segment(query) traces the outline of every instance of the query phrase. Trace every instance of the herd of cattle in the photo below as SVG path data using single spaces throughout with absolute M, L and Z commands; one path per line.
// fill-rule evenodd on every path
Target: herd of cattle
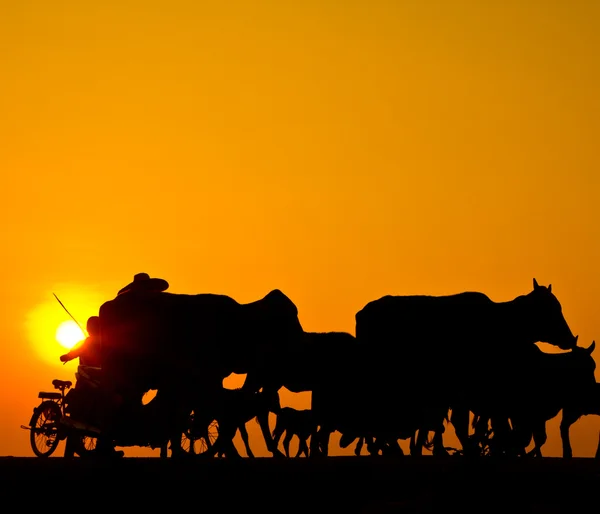
M 191 295 L 162 292 L 127 292 L 100 306 L 104 378 L 114 389 L 140 395 L 155 388 L 157 395 L 145 408 L 153 414 L 152 431 L 144 430 L 157 448 L 189 431 L 190 413 L 201 431 L 213 419 L 223 392 L 223 380 L 232 373 L 247 375 L 242 390 L 248 398 L 267 397 L 267 407 L 255 412 L 269 451 L 274 455 L 282 455 L 277 446 L 281 431 L 269 432 L 268 410 L 283 416 L 276 393 L 283 387 L 292 392 L 312 392 L 311 415 L 319 430 L 311 432 L 310 456 L 327 455 L 330 435 L 336 430 L 341 434 L 340 445 L 346 447 L 357 440 L 357 452 L 365 441 L 371 453 L 399 451 L 398 440 L 411 440 L 411 454 L 419 455 L 426 444 L 436 454 L 448 453 L 442 438 L 447 421 L 451 422 L 464 454 L 524 455 L 533 439 L 535 448 L 532 453 L 539 456 L 546 439 L 546 422 L 562 412 L 561 433 L 564 457 L 572 456 L 568 428 L 583 415 L 600 413 L 600 390 L 595 378 L 594 343 L 580 347 L 550 286 L 541 286 L 534 278 L 532 291 L 505 302 L 495 302 L 481 292 L 466 292 L 445 296 L 386 296 L 368 303 L 356 315 L 355 335 L 343 332 L 304 332 L 295 304 L 278 289 L 259 300 L 244 305 L 225 295 L 203 294 Z M 233 439 L 235 427 L 227 433 L 225 422 L 220 423 L 220 440 Z M 537 346 L 538 342 L 548 343 L 562 352 L 545 353 Z

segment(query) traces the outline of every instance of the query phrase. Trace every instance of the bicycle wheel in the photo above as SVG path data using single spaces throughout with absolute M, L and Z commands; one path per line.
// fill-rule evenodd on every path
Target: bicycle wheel
M 213 420 L 204 427 L 195 426 L 192 414 L 190 418 L 190 427 L 182 433 L 181 442 L 181 449 L 187 453 L 194 455 L 200 455 L 208 451 L 213 445 L 218 436 L 218 421 Z
M 97 443 L 97 437 L 93 436 L 81 436 L 76 442 L 74 451 L 81 457 L 86 457 L 91 454 L 95 454 Z
M 60 419 L 62 415 L 59 405 L 53 401 L 44 401 L 37 407 L 30 424 L 30 444 L 35 455 L 39 457 L 48 457 L 54 453 L 60 440 L 58 436 L 58 427 Z

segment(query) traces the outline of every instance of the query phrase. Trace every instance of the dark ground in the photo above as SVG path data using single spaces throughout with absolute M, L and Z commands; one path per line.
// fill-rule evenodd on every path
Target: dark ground
M 441 459 L 430 456 L 393 458 L 366 457 L 330 457 L 322 459 L 284 459 L 262 458 L 233 460 L 219 459 L 184 461 L 154 458 L 124 458 L 113 461 L 95 461 L 90 459 L 51 457 L 46 459 L 6 457 L 0 458 L 0 486 L 5 500 L 12 496 L 34 508 L 42 508 L 49 497 L 53 506 L 80 505 L 85 497 L 91 510 L 136 509 L 170 512 L 188 511 L 198 513 L 208 508 L 225 512 L 253 511 L 262 512 L 408 513 L 427 512 L 487 513 L 496 512 L 576 513 L 597 511 L 600 506 L 600 460 L 588 458 L 507 459 L 452 457 Z

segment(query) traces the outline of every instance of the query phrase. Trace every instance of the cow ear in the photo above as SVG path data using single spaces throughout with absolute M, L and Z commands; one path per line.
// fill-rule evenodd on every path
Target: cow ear
M 534 290 L 538 288 L 539 286 L 537 281 L 534 277 L 533 282 L 533 284 Z

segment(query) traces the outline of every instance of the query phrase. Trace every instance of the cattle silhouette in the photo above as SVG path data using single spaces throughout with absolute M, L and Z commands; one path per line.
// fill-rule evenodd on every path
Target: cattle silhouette
M 579 391 L 577 396 L 569 398 L 570 401 L 564 406 L 560 426 L 560 430 L 563 454 L 563 458 L 573 458 L 573 453 L 570 438 L 570 427 L 583 416 L 592 415 L 596 415 L 600 416 L 600 383 L 595 383 L 591 389 L 584 389 Z M 598 447 L 594 458 L 600 458 L 600 438 Z M 541 437 L 545 437 L 545 432 Z
M 524 456 L 532 438 L 535 446 L 528 455 L 542 457 L 541 449 L 547 440 L 546 422 L 563 411 L 563 421 L 561 431 L 568 424 L 593 408 L 590 401 L 596 390 L 595 372 L 596 364 L 592 354 L 595 348 L 595 341 L 587 348 L 577 347 L 566 353 L 547 353 L 536 347 L 531 352 L 528 359 L 519 366 L 515 366 L 503 381 L 495 385 L 496 393 L 486 402 L 482 402 L 482 410 L 476 413 L 478 420 L 490 419 L 495 409 L 501 409 L 503 413 L 507 413 L 512 429 L 501 432 L 500 437 L 494 436 L 493 448 L 496 452 Z
M 356 337 L 360 345 L 366 349 L 362 353 L 375 361 L 370 365 L 363 359 L 364 365 L 372 374 L 395 375 L 401 384 L 398 389 L 413 390 L 412 396 L 428 402 L 435 402 L 439 412 L 450 410 L 456 414 L 451 421 L 463 448 L 469 447 L 468 412 L 477 408 L 474 392 L 480 395 L 487 384 L 500 379 L 522 355 L 539 342 L 545 342 L 565 350 L 575 348 L 577 341 L 563 315 L 561 305 L 549 286 L 541 286 L 533 278 L 533 290 L 510 301 L 496 302 L 481 292 L 466 292 L 445 296 L 396 296 L 388 295 L 369 303 L 356 314 Z M 422 447 L 425 431 L 431 429 L 431 425 L 441 427 L 442 419 L 428 421 L 417 447 Z M 501 417 L 495 423 L 499 428 L 508 415 L 498 410 L 495 415 Z M 398 405 L 400 410 L 414 407 Z M 437 408 L 430 404 L 433 411 Z
M 273 390 L 279 390 L 282 386 L 294 393 L 311 392 L 311 410 L 318 426 L 322 426 L 318 431 L 318 437 L 311 437 L 309 453 L 312 458 L 327 454 L 327 449 L 331 432 L 323 416 L 327 417 L 326 404 L 322 404 L 324 390 L 328 391 L 340 379 L 344 380 L 348 372 L 354 369 L 357 359 L 360 359 L 360 350 L 356 338 L 350 333 L 338 331 L 330 332 L 304 332 L 298 343 L 282 350 L 278 364 L 271 375 L 272 379 L 270 386 Z
M 218 435 L 213 445 L 201 455 L 207 457 L 216 455 L 236 458 L 241 457 L 233 442 L 235 434 L 239 430 L 248 457 L 253 458 L 254 454 L 250 446 L 246 423 L 260 416 L 268 416 L 269 412 L 279 414 L 281 408 L 278 394 L 270 391 L 252 391 L 241 388 L 233 389 L 227 389 L 223 388 L 218 396 L 211 400 L 211 407 L 207 409 L 196 409 L 203 415 L 202 419 L 209 422 L 216 420 L 218 424 Z
M 520 454 L 531 437 L 536 441 L 536 453 L 541 454 L 546 420 L 563 408 L 563 423 L 565 427 L 593 408 L 574 393 L 581 385 L 587 392 L 594 372 L 590 365 L 591 350 L 579 348 L 551 286 L 541 286 L 533 278 L 533 290 L 510 301 L 496 302 L 481 292 L 466 292 L 444 296 L 385 296 L 370 302 L 356 313 L 356 336 L 343 332 L 304 332 L 294 303 L 278 289 L 253 302 L 242 304 L 228 296 L 213 294 L 175 294 L 163 290 L 125 290 L 99 308 L 103 386 L 137 408 L 110 417 L 114 424 L 128 424 L 132 432 L 145 430 L 144 438 L 157 446 L 179 439 L 189 427 L 191 411 L 196 420 L 220 410 L 220 440 L 212 454 L 239 456 L 231 440 L 239 428 L 249 457 L 252 453 L 244 433 L 246 421 L 256 416 L 269 450 L 274 456 L 283 456 L 269 428 L 268 413 L 278 411 L 280 407 L 255 408 L 257 398 L 273 399 L 282 386 L 293 392 L 312 392 L 311 415 L 318 430 L 311 432 L 309 452 L 302 442 L 298 455 L 327 456 L 330 433 L 340 431 L 343 446 L 358 439 L 357 451 L 365 440 L 375 453 L 402 453 L 398 440 L 411 439 L 411 455 L 420 456 L 423 447 L 432 448 L 435 455 L 446 455 L 442 434 L 449 419 L 465 452 L 480 450 L 469 433 L 469 412 L 476 413 L 481 433 L 490 421 L 495 441 Z M 232 373 L 247 375 L 236 408 L 227 410 L 221 381 Z M 542 341 L 568 352 L 560 360 L 548 358 L 535 346 Z M 150 389 L 158 390 L 155 400 L 142 406 L 139 399 Z M 578 369 L 546 363 L 568 363 L 577 356 Z M 535 393 L 537 382 L 547 385 L 546 396 Z M 508 390 L 506 376 L 514 378 Z
M 167 410 L 173 410 L 172 405 L 162 413 L 156 408 L 156 415 L 163 420 L 161 433 L 156 435 L 157 439 L 174 439 L 184 431 L 189 415 L 199 398 L 217 394 L 222 386 L 222 380 L 232 373 L 248 375 L 243 388 L 256 392 L 263 387 L 277 390 L 272 374 L 279 370 L 280 361 L 304 333 L 298 317 L 298 310 L 292 301 L 279 290 L 274 290 L 259 300 L 242 305 L 226 295 L 206 294 L 187 295 L 163 292 L 130 290 L 103 304 L 99 311 L 103 344 L 102 365 L 106 387 L 125 397 L 138 398 L 151 389 L 157 389 L 157 398 L 168 398 L 168 402 L 157 402 L 155 407 L 177 404 L 176 416 L 167 415 Z M 259 422 L 268 448 L 276 454 L 281 453 L 273 448 L 267 417 L 261 416 Z
M 283 442 L 284 452 L 287 457 L 290 457 L 289 447 L 294 435 L 298 438 L 299 442 L 298 449 L 295 458 L 304 455 L 309 458 L 309 451 L 308 440 L 316 431 L 318 427 L 314 414 L 311 409 L 298 410 L 291 407 L 284 407 L 277 413 L 276 424 L 272 434 L 274 442 L 277 445 L 285 432 L 285 436 Z

